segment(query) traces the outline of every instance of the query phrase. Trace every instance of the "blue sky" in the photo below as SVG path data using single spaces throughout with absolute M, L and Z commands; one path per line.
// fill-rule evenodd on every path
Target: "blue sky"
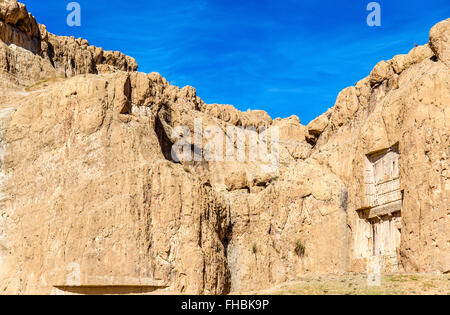
M 71 1 L 53 0 L 22 0 L 41 24 L 46 24 L 49 31 L 56 34 L 86 38 L 92 44 L 108 50 L 118 50 L 136 58 L 141 72 L 158 72 L 173 84 L 180 86 L 190 85 L 195 87 L 199 96 L 207 103 L 231 104 L 241 110 L 254 109 L 265 109 L 273 118 L 297 115 L 304 125 L 333 106 L 339 91 L 367 76 L 377 61 L 391 59 L 395 54 L 407 53 L 416 44 L 425 44 L 428 40 L 429 29 L 438 22 L 450 16 L 450 0 L 390 0 L 378 1 L 382 9 L 382 26 L 370 28 L 366 24 L 368 0 L 240 0 L 148 0 L 125 1 L 121 0 L 80 0 L 82 27 L 69 27 L 66 23 L 66 5 Z

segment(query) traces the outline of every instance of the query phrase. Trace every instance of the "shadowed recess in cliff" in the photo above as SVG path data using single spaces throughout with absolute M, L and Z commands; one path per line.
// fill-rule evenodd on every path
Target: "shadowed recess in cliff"
M 173 144 L 167 134 L 162 121 L 160 117 L 161 117 L 161 114 L 166 117 L 168 114 L 163 108 L 165 107 L 161 107 L 155 117 L 154 130 L 157 136 L 158 141 L 161 149 L 162 154 L 163 154 L 165 159 L 172 162 L 175 162 L 172 156 L 172 150 Z M 161 113 L 161 109 L 162 110 L 164 111 Z
M 62 286 L 60 287 L 55 287 L 60 291 L 71 294 L 88 295 L 123 295 L 138 294 L 136 295 L 145 294 L 149 294 L 161 289 L 161 287 L 149 286 Z

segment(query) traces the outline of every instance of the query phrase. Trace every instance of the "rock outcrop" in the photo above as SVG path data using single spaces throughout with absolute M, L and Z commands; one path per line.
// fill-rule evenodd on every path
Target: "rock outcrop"
M 391 61 L 384 61 L 377 65 L 368 79 L 364 79 L 355 86 L 341 92 L 332 113 L 330 126 L 321 134 L 310 157 L 327 165 L 345 184 L 348 189 L 349 211 L 348 223 L 351 230 L 352 245 L 350 255 L 350 271 L 365 271 L 370 260 L 380 255 L 387 248 L 385 258 L 394 262 L 384 262 L 388 271 L 404 270 L 411 272 L 448 272 L 450 259 L 449 236 L 449 185 L 448 166 L 450 150 L 449 133 L 450 72 L 443 58 L 435 55 L 428 45 L 415 47 L 408 55 L 395 56 Z M 439 39 L 444 47 L 450 47 L 444 36 Z M 388 242 L 377 238 L 373 231 Z
M 450 51 L 448 43 L 450 40 L 450 18 L 445 20 L 433 27 L 430 32 L 430 45 L 435 55 L 439 60 L 445 64 L 450 67 Z
M 119 52 L 105 51 L 101 48 L 90 46 L 87 40 L 72 37 L 56 36 L 48 32 L 45 26 L 38 24 L 33 16 L 27 12 L 25 5 L 13 0 L 3 0 L 0 4 L 0 57 L 5 71 L 24 84 L 55 77 L 71 77 L 75 75 L 119 70 L 126 71 L 137 71 L 137 64 L 134 59 Z
M 256 290 L 294 279 L 303 274 L 366 272 L 375 260 L 385 271 L 428 272 L 448 273 L 450 269 L 449 195 L 450 177 L 448 172 L 450 151 L 449 124 L 450 82 L 448 20 L 436 25 L 430 32 L 430 43 L 376 65 L 370 76 L 341 92 L 333 108 L 304 127 L 297 116 L 273 120 L 263 111 L 241 112 L 229 105 L 206 104 L 198 97 L 194 88 L 173 86 L 157 73 L 139 73 L 134 59 L 117 52 L 108 52 L 88 44 L 86 40 L 52 35 L 30 15 L 22 4 L 9 0 L 0 4 L 0 292 L 9 294 L 132 293 L 175 292 L 198 294 L 223 294 Z M 182 153 L 191 158 L 184 160 L 174 148 L 180 139 L 180 133 L 188 136 Z M 251 159 L 251 146 L 270 149 Z M 200 127 L 205 138 L 195 137 Z

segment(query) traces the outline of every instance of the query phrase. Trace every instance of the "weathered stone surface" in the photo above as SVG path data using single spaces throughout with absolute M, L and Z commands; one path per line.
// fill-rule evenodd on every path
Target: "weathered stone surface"
M 63 76 L 70 77 L 79 74 L 98 73 L 106 70 L 111 71 L 121 70 L 126 71 L 137 71 L 137 64 L 134 59 L 119 52 L 104 51 L 100 48 L 92 46 L 84 39 L 54 35 L 48 32 L 45 26 L 38 24 L 33 16 L 27 10 L 24 4 L 19 3 L 15 0 L 5 0 L 0 3 L 0 42 L 5 44 L 0 48 L 0 52 L 6 59 L 2 64 L 14 69 L 20 73 L 19 77 L 27 84 L 27 80 L 34 81 Z M 40 72 L 32 70 L 29 74 L 29 68 L 26 64 L 28 62 L 34 66 L 30 68 L 40 68 Z
M 4 292 L 51 293 L 54 287 L 122 286 L 143 285 L 159 289 L 169 287 L 180 292 L 193 293 L 227 293 L 228 275 L 223 242 L 228 226 L 228 210 L 223 199 L 183 170 L 182 166 L 167 162 L 162 155 L 152 121 L 145 117 L 135 116 L 124 122 L 120 113 L 121 104 L 127 92 L 123 84 L 127 81 L 126 76 L 79 76 L 71 80 L 57 83 L 51 89 L 34 91 L 24 98 L 16 109 L 5 112 L 8 128 L 4 139 L 7 152 L 2 163 L 8 182 L 1 190 L 9 197 L 4 200 L 5 210 L 2 214 L 2 230 L 8 237 L 1 242 L 6 255 L 2 257 L 2 274 L 9 279 L 1 284 Z M 81 270 L 79 282 L 71 285 L 67 280 L 73 266 Z M 35 250 L 32 261 L 20 258 Z M 38 265 L 46 265 L 41 271 L 35 270 Z M 22 283 L 15 283 L 16 279 L 27 279 Z M 23 244 L 23 239 L 30 239 L 30 243 Z M 16 167 L 22 171 L 13 172 Z
M 396 74 L 400 74 L 406 69 L 410 67 L 415 64 L 419 63 L 428 58 L 432 58 L 436 54 L 431 49 L 429 44 L 422 46 L 418 46 L 414 48 L 406 55 L 397 55 L 391 60 L 391 64 Z
M 449 46 L 450 40 L 450 19 L 445 20 L 439 23 L 431 29 L 430 34 L 430 45 L 437 58 L 448 66 L 450 66 L 450 50 Z
M 266 112 L 257 110 L 253 111 L 242 112 L 238 110 L 231 105 L 205 104 L 204 105 L 201 110 L 206 113 L 210 115 L 226 122 L 233 125 L 238 126 L 245 128 L 250 127 L 254 127 L 258 129 L 262 128 L 266 128 L 270 126 L 272 122 L 272 120 Z
M 320 136 L 328 125 L 329 121 L 330 115 L 329 113 L 325 113 L 314 120 L 307 126 L 309 134 L 312 135 L 316 136 Z
M 307 158 L 311 149 L 311 145 L 305 141 L 307 137 L 307 132 L 306 127 L 301 124 L 299 118 L 295 115 L 285 119 L 275 119 L 272 124 L 272 126 L 278 128 L 279 132 L 280 141 L 281 147 L 280 145 L 279 159 L 282 164 L 289 163 L 296 160 L 303 160 Z
M 385 61 L 382 61 L 377 64 L 373 70 L 370 75 L 370 82 L 372 86 L 377 85 L 381 83 L 386 80 L 393 75 L 393 70 L 391 64 Z
M 361 246 L 374 241 L 370 231 L 364 227 L 367 222 L 358 215 L 358 211 L 370 209 L 370 188 L 366 175 L 366 158 L 371 155 L 398 145 L 399 151 L 399 177 L 402 202 L 401 209 L 401 240 L 396 252 L 397 259 L 396 266 L 388 266 L 388 261 L 384 262 L 387 270 L 397 269 L 410 272 L 447 272 L 449 258 L 448 231 L 449 224 L 448 207 L 449 185 L 447 172 L 449 156 L 449 116 L 448 106 L 450 94 L 449 70 L 444 64 L 425 58 L 403 70 L 398 78 L 396 86 L 390 86 L 388 80 L 360 95 L 358 99 L 359 109 L 353 118 L 333 131 L 327 131 L 320 137 L 311 157 L 326 163 L 342 179 L 349 191 L 349 225 L 352 231 L 352 250 L 350 256 L 351 265 L 350 269 L 364 271 L 372 255 L 369 247 L 365 253 Z
M 330 109 L 327 113 L 325 113 L 318 117 L 314 120 L 307 126 L 308 134 L 306 137 L 308 141 L 309 142 L 315 144 L 320 136 L 325 130 L 328 126 L 329 125 L 332 112 Z
M 7 44 L 14 44 L 18 46 L 23 47 L 35 53 L 40 53 L 40 33 L 39 26 L 34 17 L 28 13 L 24 4 L 18 3 L 14 0 L 3 0 L 0 4 L 0 40 Z
M 340 201 L 346 189 L 341 181 L 325 167 L 312 160 L 307 162 L 301 161 L 295 162 L 280 171 L 280 177 L 276 179 L 264 190 L 258 194 L 249 196 L 238 192 L 230 195 L 231 205 L 232 236 L 228 248 L 228 262 L 231 274 L 231 291 L 247 291 L 255 288 L 259 289 L 294 279 L 300 274 L 311 273 L 337 273 L 346 271 L 348 238 L 346 223 L 346 208 Z M 324 231 L 334 231 L 328 234 Z
M 105 52 L 84 40 L 52 35 L 15 1 L 2 1 L 0 8 L 0 292 L 9 294 L 26 293 L 158 293 L 171 292 L 215 294 L 260 290 L 307 274 L 339 273 L 368 270 L 368 263 L 379 257 L 385 271 L 450 272 L 449 223 L 449 137 L 450 69 L 446 63 L 449 46 L 447 20 L 432 29 L 429 45 L 416 47 L 410 53 L 378 64 L 369 76 L 339 93 L 334 107 L 305 127 L 297 116 L 273 120 L 263 111 L 241 112 L 229 105 L 204 104 L 193 87 L 178 88 L 156 73 L 137 73 L 135 60 L 116 52 Z M 249 159 L 175 161 L 171 150 L 177 139 L 176 128 L 183 127 L 194 134 L 197 120 L 219 132 L 241 132 L 259 146 L 268 141 L 259 137 L 261 130 L 279 131 L 279 155 L 274 168 L 271 162 Z M 191 139 L 188 148 L 195 154 L 210 154 L 209 139 Z M 238 139 L 226 134 L 234 148 L 238 146 Z

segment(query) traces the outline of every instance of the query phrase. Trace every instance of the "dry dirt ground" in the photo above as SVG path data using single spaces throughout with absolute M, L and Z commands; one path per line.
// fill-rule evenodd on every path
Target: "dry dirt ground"
M 265 291 L 255 292 L 250 292 L 245 294 L 268 295 L 450 295 L 450 275 L 403 274 L 385 275 L 382 278 L 381 286 L 368 286 L 367 279 L 367 275 L 361 274 L 349 274 L 345 275 L 313 276 L 302 278 L 299 280 L 283 284 Z

